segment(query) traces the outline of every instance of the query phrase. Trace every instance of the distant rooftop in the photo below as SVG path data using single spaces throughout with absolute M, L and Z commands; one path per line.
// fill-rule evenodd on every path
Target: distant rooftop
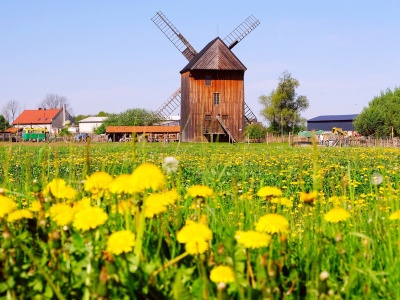
M 98 123 L 103 122 L 109 117 L 89 117 L 84 119 L 83 119 L 78 122 L 79 123 Z
M 320 116 L 310 119 L 307 120 L 307 122 L 321 122 L 340 121 L 352 121 L 359 115 L 357 114 L 350 114 L 348 115 L 326 115 Z

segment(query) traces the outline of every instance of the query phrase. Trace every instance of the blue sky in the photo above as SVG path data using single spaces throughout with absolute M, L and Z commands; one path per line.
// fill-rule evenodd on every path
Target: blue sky
M 247 68 L 245 75 L 245 101 L 261 121 L 258 97 L 263 94 L 268 95 L 277 85 L 279 76 L 287 69 L 300 83 L 297 93 L 308 97 L 311 106 L 301 114 L 308 119 L 319 115 L 359 113 L 372 99 L 383 91 L 398 87 L 400 82 L 400 1 L 381 0 L 291 1 L 227 1 L 158 0 L 150 1 L 24 1 L 0 0 L 0 108 L 10 100 L 15 99 L 26 109 L 35 109 L 47 93 L 55 93 L 67 97 L 73 109 L 73 114 L 95 114 L 101 111 L 117 113 L 127 109 L 137 107 L 155 110 L 180 86 L 180 71 L 188 62 L 151 20 L 157 11 L 162 11 L 198 52 L 217 35 L 223 38 L 252 13 L 262 23 L 232 50 Z

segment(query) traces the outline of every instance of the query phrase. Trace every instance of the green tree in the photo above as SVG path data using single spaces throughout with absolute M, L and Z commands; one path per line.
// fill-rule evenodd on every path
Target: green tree
M 101 125 L 96 128 L 95 127 L 94 133 L 98 135 L 106 133 L 106 126 L 103 122 Z
M 288 71 L 284 71 L 279 78 L 278 87 L 267 96 L 263 95 L 259 96 L 259 103 L 264 107 L 261 112 L 261 114 L 270 125 L 269 130 L 276 133 L 282 133 L 286 134 L 290 132 L 295 133 L 299 131 L 305 121 L 301 117 L 300 113 L 309 107 L 309 102 L 306 96 L 297 95 L 296 90 L 300 85 L 298 80 L 292 77 Z
M 86 118 L 90 117 L 90 115 L 84 115 L 80 114 L 78 115 L 73 117 L 76 124 L 78 124 L 78 122 Z
M 264 138 L 267 132 L 267 128 L 266 128 L 260 123 L 255 123 L 247 126 L 245 131 L 246 135 L 246 137 L 248 137 L 251 139 L 260 139 Z
M 152 112 L 145 109 L 136 108 L 134 109 L 129 109 L 121 113 L 117 114 L 110 114 L 104 122 L 105 126 L 146 126 L 153 125 L 160 122 L 162 120 Z
M 10 124 L 9 123 L 3 115 L 0 115 L 0 131 L 3 131 L 10 127 Z
M 96 115 L 99 117 L 107 117 L 111 114 L 103 111 L 101 111 Z
M 391 136 L 393 129 L 393 134 L 397 137 L 400 133 L 400 88 L 395 88 L 392 92 L 389 88 L 385 92 L 381 92 L 380 96 L 374 97 L 372 101 L 369 102 L 368 107 L 365 107 L 361 113 L 357 116 L 353 123 L 356 131 L 362 135 L 367 136 L 371 135 L 376 136 Z

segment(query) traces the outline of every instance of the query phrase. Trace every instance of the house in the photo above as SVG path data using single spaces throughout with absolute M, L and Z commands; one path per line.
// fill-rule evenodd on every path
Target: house
M 90 117 L 83 119 L 77 123 L 79 123 L 79 132 L 82 133 L 93 133 L 95 130 L 97 128 L 103 124 L 104 122 L 108 117 Z
M 25 110 L 14 120 L 13 125 L 17 128 L 34 128 L 32 127 L 41 128 L 47 128 L 48 132 L 52 134 L 58 134 L 63 127 L 66 121 L 70 121 L 71 123 L 74 121 L 73 118 L 65 109 L 61 108 L 51 109 L 40 108 L 36 110 Z
M 340 128 L 344 131 L 354 131 L 354 127 L 353 122 L 357 115 L 358 114 L 352 114 L 348 115 L 328 115 L 320 116 L 307 120 L 307 131 L 315 130 L 332 131 L 332 127 Z

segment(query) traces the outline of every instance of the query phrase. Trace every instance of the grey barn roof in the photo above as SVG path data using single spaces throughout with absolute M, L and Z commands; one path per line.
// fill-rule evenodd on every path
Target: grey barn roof
M 359 115 L 357 114 L 352 114 L 348 115 L 328 115 L 320 116 L 307 120 L 307 122 L 323 122 L 342 121 L 352 121 Z

